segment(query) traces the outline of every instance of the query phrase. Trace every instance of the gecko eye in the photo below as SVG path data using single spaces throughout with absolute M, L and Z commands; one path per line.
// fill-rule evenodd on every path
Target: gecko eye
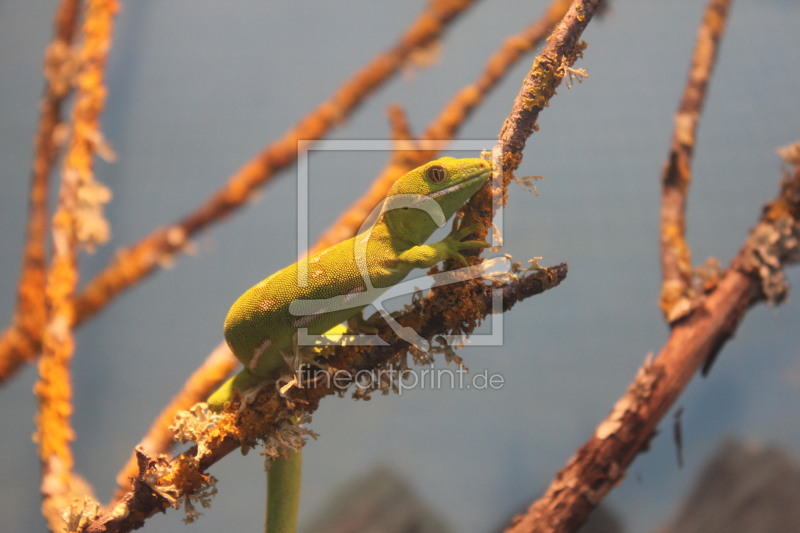
M 426 177 L 434 183 L 440 183 L 445 180 L 446 172 L 444 167 L 437 165 L 429 167 L 426 171 Z

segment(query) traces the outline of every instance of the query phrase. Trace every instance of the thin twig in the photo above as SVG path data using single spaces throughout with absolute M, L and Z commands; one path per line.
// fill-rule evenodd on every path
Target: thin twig
M 713 291 L 701 299 L 695 312 L 673 326 L 668 340 L 655 360 L 648 358 L 625 393 L 618 401 L 609 415 L 596 429 L 593 435 L 577 452 L 556 476 L 543 496 L 530 507 L 526 514 L 516 518 L 506 533 L 567 533 L 577 531 L 606 494 L 624 477 L 626 469 L 638 454 L 646 450 L 657 425 L 704 362 L 716 355 L 733 335 L 749 307 L 764 300 L 780 301 L 787 289 L 782 272 L 783 267 L 800 261 L 800 165 L 796 165 L 792 178 L 785 180 L 778 198 L 766 206 L 760 222 L 753 230 L 727 271 Z
M 661 177 L 662 189 L 660 244 L 663 277 L 660 301 L 660 305 L 667 321 L 672 323 L 683 317 L 692 310 L 697 293 L 692 286 L 693 274 L 689 248 L 685 236 L 685 219 L 687 196 L 691 180 L 691 168 L 697 130 L 709 84 L 726 24 L 731 0 L 712 0 L 707 7 L 699 30 L 686 85 L 674 121 L 674 127 L 669 154 L 663 168 Z
M 88 216 L 86 212 L 99 207 L 86 205 L 85 196 L 100 187 L 93 183 L 93 157 L 96 151 L 100 116 L 104 108 L 106 90 L 103 84 L 105 63 L 113 29 L 113 17 L 117 7 L 116 0 L 89 0 L 82 29 L 83 39 L 79 60 L 78 92 L 72 114 L 71 136 L 63 167 L 58 207 L 53 220 L 53 261 L 48 273 L 46 288 L 48 319 L 43 335 L 43 351 L 39 366 L 39 379 L 34 388 L 39 402 L 36 437 L 42 466 L 42 509 L 52 531 L 63 531 L 63 520 L 59 513 L 72 501 L 71 491 L 73 459 L 70 444 L 74 437 L 70 422 L 72 407 L 71 377 L 69 368 L 74 349 L 72 325 L 74 321 L 74 295 L 78 277 L 77 246 L 90 242 L 84 238 L 94 234 L 92 228 L 87 231 L 86 224 L 97 224 L 96 211 Z
M 500 132 L 498 142 L 493 151 L 493 164 L 502 188 L 498 193 L 504 199 L 506 189 L 521 161 L 522 155 L 527 139 L 538 127 L 536 121 L 541 110 L 546 106 L 564 77 L 583 74 L 571 68 L 575 61 L 580 57 L 585 46 L 579 42 L 580 36 L 594 15 L 602 6 L 602 0 L 575 0 L 567 13 L 549 38 L 546 46 L 536 58 L 532 67 L 525 79 L 508 116 Z
M 39 346 L 46 321 L 45 288 L 47 253 L 47 243 L 49 178 L 58 153 L 57 127 L 61 122 L 61 108 L 72 87 L 74 67 L 72 45 L 80 9 L 79 0 L 62 0 L 56 10 L 54 20 L 54 36 L 45 53 L 44 63 L 45 87 L 40 104 L 40 117 L 34 143 L 35 149 L 32 170 L 26 245 L 23 253 L 22 270 L 19 283 L 17 308 L 12 320 L 13 326 L 0 340 L 0 382 L 7 378 L 23 362 L 32 360 Z
M 183 218 L 166 227 L 156 230 L 136 243 L 120 250 L 111 264 L 93 279 L 76 297 L 76 325 L 89 318 L 106 306 L 118 294 L 142 280 L 175 255 L 183 251 L 191 237 L 229 215 L 244 204 L 254 194 L 255 190 L 274 176 L 276 172 L 292 163 L 297 155 L 297 141 L 319 139 L 335 126 L 343 122 L 364 99 L 408 62 L 414 52 L 428 46 L 437 39 L 456 17 L 473 4 L 474 0 L 432 0 L 430 4 L 404 33 L 394 47 L 379 55 L 341 86 L 331 97 L 302 119 L 281 138 L 263 150 L 231 176 L 226 184 L 194 211 Z M 1 379 L 7 379 L 26 360 L 32 358 L 31 352 L 39 349 L 39 342 L 27 346 L 13 345 L 0 341 L 0 348 L 14 350 L 14 355 L 0 351 L 0 360 L 6 359 L 15 364 Z M 3 337 L 18 334 L 13 324 L 3 333 Z

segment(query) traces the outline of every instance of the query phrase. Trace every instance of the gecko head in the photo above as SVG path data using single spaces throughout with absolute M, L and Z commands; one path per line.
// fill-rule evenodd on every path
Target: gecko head
M 428 211 L 426 204 L 430 204 L 430 200 L 434 200 L 441 209 L 444 220 L 449 219 L 487 180 L 491 175 L 491 166 L 488 161 L 477 158 L 461 158 L 443 157 L 416 168 L 403 175 L 393 186 L 389 192 L 388 197 L 406 197 L 415 196 L 420 197 L 419 208 Z M 439 216 L 430 213 L 439 226 L 442 221 Z

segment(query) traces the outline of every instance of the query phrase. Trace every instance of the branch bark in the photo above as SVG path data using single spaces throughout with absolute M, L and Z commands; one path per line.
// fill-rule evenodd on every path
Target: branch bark
M 546 46 L 536 58 L 532 67 L 525 79 L 499 135 L 498 142 L 493 151 L 493 165 L 501 180 L 503 200 L 507 187 L 522 159 L 522 153 L 528 138 L 539 127 L 536 123 L 539 114 L 555 93 L 563 78 L 578 73 L 570 68 L 581 55 L 585 45 L 578 42 L 580 37 L 594 15 L 602 6 L 602 0 L 575 0 L 567 13 L 549 38 Z

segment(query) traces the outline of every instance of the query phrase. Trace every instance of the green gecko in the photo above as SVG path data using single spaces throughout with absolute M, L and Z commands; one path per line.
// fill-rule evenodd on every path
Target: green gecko
M 426 240 L 454 214 L 491 176 L 491 163 L 479 158 L 459 159 L 444 157 L 407 172 L 392 186 L 373 225 L 362 233 L 278 271 L 242 294 L 231 307 L 225 321 L 224 336 L 233 353 L 244 364 L 244 369 L 224 384 L 207 399 L 210 409 L 221 412 L 237 391 L 247 390 L 290 370 L 297 351 L 298 330 L 320 335 L 357 314 L 387 290 L 402 281 L 412 270 L 429 268 L 448 258 L 454 258 L 466 266 L 468 262 L 460 252 L 489 246 L 487 242 L 463 239 L 477 228 L 473 225 L 457 229 L 455 224 L 447 237 L 437 243 L 425 244 Z M 276 462 L 270 472 L 270 490 L 267 521 L 269 533 L 294 531 L 299 487 L 300 451 Z M 275 487 L 295 487 L 287 492 Z

